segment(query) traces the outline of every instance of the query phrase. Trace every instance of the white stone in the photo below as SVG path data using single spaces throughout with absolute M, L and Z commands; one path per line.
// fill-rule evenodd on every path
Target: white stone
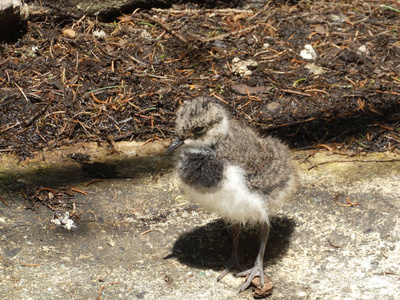
M 93 31 L 93 36 L 96 38 L 101 39 L 105 39 L 108 35 L 102 30 L 97 30 Z
M 317 58 L 317 54 L 312 45 L 308 44 L 307 43 L 302 51 L 301 49 L 300 56 L 303 58 L 309 60 L 315 60 Z
M 322 74 L 326 72 L 324 70 L 322 67 L 318 66 L 314 63 L 307 63 L 304 67 L 309 70 L 312 74 L 317 76 Z
M 369 53 L 369 51 L 366 45 L 362 45 L 358 48 L 357 53 L 357 54 L 362 55 L 368 55 Z
M 257 67 L 258 65 L 259 64 L 255 61 L 250 59 L 242 61 L 240 58 L 236 57 L 232 59 L 232 72 L 238 74 L 242 77 L 247 77 L 251 75 L 252 73 L 252 71 L 247 67 Z

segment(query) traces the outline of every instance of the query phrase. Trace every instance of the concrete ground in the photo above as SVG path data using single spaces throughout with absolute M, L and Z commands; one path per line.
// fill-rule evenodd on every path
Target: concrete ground
M 40 154 L 37 158 L 24 163 L 8 156 L 0 156 L 0 240 L 0 299 L 253 299 L 251 289 L 239 294 L 238 290 L 244 279 L 228 275 L 220 282 L 215 282 L 221 268 L 213 266 L 212 262 L 229 258 L 231 243 L 230 231 L 217 217 L 206 213 L 181 195 L 171 169 L 172 157 L 163 155 L 167 140 L 151 144 L 118 143 L 114 152 L 95 145 L 75 145 Z M 303 151 L 293 153 L 300 168 L 301 186 L 298 192 L 272 220 L 272 230 L 265 258 L 265 269 L 275 285 L 270 299 L 400 299 L 400 163 L 399 158 L 390 154 L 378 154 L 350 157 L 328 152 L 316 153 Z M 72 198 L 80 218 L 76 229 L 69 231 L 50 222 L 55 212 L 43 206 L 36 210 L 29 210 L 20 190 L 39 185 L 43 187 L 68 186 L 84 191 L 87 195 L 79 193 Z M 240 257 L 244 267 L 252 266 L 258 247 L 257 233 L 247 227 L 240 242 Z M 83 165 L 66 157 L 72 153 L 90 154 L 91 160 Z M 101 175 L 112 177 L 86 186 L 92 179 Z

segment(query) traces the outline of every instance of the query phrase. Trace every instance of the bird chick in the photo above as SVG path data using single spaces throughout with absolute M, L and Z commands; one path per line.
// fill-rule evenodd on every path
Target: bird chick
M 251 129 L 232 119 L 222 104 L 218 103 L 207 97 L 198 97 L 184 103 L 177 111 L 176 126 L 175 130 L 177 137 L 167 149 L 167 155 L 183 144 L 183 148 L 179 155 L 177 170 L 184 190 L 192 200 L 198 203 L 207 210 L 216 213 L 232 225 L 234 235 L 232 255 L 230 260 L 225 264 L 225 268 L 217 280 L 221 280 L 230 270 L 237 269 L 241 271 L 236 276 L 249 276 L 240 289 L 241 292 L 248 288 L 254 277 L 259 276 L 262 286 L 264 282 L 264 272 L 263 261 L 265 249 L 270 229 L 269 215 L 283 204 L 286 199 L 294 192 L 296 185 L 296 173 L 287 147 L 278 140 L 271 137 L 262 138 Z M 259 225 L 260 234 L 260 248 L 253 268 L 243 271 L 239 262 L 237 250 L 240 231 L 243 224 Z

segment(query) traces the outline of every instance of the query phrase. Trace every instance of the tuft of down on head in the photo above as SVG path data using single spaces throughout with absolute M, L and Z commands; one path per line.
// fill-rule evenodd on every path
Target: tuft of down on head
M 176 134 L 186 145 L 196 147 L 210 147 L 217 143 L 220 139 L 228 133 L 229 125 L 228 115 L 224 107 L 210 98 L 204 97 L 198 97 L 186 102 L 177 110 L 176 129 Z

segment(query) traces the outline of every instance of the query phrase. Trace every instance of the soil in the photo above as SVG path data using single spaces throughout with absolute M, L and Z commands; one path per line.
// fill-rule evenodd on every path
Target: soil
M 340 0 L 332 2 L 304 1 L 297 2 L 259 1 L 214 7 L 203 7 L 197 4 L 176 4 L 171 7 L 136 10 L 111 20 L 84 16 L 78 19 L 57 16 L 45 10 L 32 11 L 25 35 L 16 42 L 0 45 L 1 58 L 0 63 L 0 151 L 30 158 L 35 152 L 82 141 L 95 141 L 112 143 L 123 140 L 149 140 L 172 137 L 174 113 L 181 102 L 199 95 L 206 95 L 226 103 L 235 117 L 251 125 L 263 134 L 271 134 L 279 137 L 294 148 L 318 147 L 349 152 L 398 151 L 400 144 L 400 10 L 397 0 L 387 0 L 383 6 L 379 0 L 361 1 Z M 317 55 L 313 60 L 303 58 L 300 54 L 306 44 L 311 44 Z M 240 69 L 247 62 L 248 66 Z

